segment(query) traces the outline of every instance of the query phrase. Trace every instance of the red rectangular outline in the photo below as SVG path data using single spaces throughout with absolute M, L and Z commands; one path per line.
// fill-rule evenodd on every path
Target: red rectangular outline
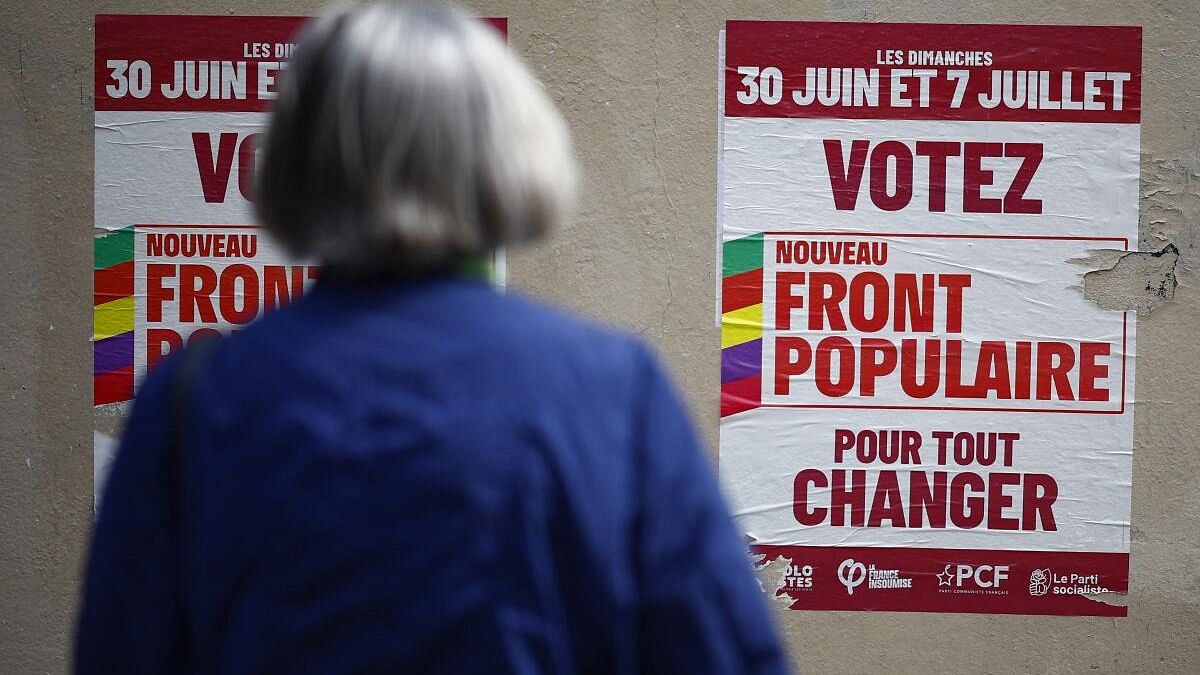
M 1121 404 L 1119 410 L 1074 410 L 986 407 L 874 405 L 796 404 L 772 403 L 761 402 L 758 407 L 764 409 L 850 409 L 873 410 L 916 410 L 984 412 L 1123 415 L 1126 409 L 1126 393 L 1128 346 L 1128 310 L 1123 313 L 1122 344 Z M 940 234 L 934 233 L 871 233 L 840 231 L 773 231 L 763 231 L 765 248 L 767 237 L 799 235 L 872 237 L 969 239 L 1036 240 L 1081 241 L 1108 241 L 1121 242 L 1125 251 L 1129 250 L 1129 238 L 1116 237 L 1037 235 Z M 764 275 L 767 260 L 764 253 Z
M 94 375 L 93 390 L 93 406 L 134 400 L 134 378 L 133 367 Z M 263 229 L 262 225 L 240 224 L 182 224 L 160 223 L 133 224 L 135 233 L 144 229 L 172 228 L 177 229 Z M 135 263 L 131 260 L 127 265 L 131 266 Z M 97 292 L 96 297 L 98 302 L 100 296 Z
M 242 224 L 181 224 L 159 223 L 134 224 L 135 229 L 142 228 L 168 228 L 191 229 L 263 229 L 262 225 Z

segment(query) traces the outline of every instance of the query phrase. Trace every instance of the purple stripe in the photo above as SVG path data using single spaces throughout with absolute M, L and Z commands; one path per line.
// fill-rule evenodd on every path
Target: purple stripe
M 94 342 L 94 374 L 101 374 L 133 366 L 134 362 L 134 331 L 124 333 Z
M 762 367 L 762 339 L 755 340 L 723 349 L 721 353 L 721 384 L 761 373 Z

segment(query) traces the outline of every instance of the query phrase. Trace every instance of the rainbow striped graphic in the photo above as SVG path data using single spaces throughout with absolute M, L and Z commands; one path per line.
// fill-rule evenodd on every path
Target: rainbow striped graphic
M 134 332 L 135 309 L 134 286 L 134 227 L 130 226 L 96 238 L 94 245 L 94 298 L 93 321 L 94 406 L 133 399 L 134 375 Z
M 722 269 L 721 374 L 721 418 L 755 408 L 761 405 L 761 387 L 762 369 L 764 237 L 761 233 L 723 243 Z

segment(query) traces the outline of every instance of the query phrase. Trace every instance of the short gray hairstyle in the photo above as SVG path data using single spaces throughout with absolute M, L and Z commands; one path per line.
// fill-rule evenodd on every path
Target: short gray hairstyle
M 256 208 L 261 222 L 294 254 L 316 260 L 334 273 L 349 275 L 391 274 L 414 275 L 445 268 L 489 253 L 496 247 L 534 239 L 567 217 L 574 204 L 576 167 L 566 124 L 542 87 L 493 28 L 451 6 L 383 1 L 332 8 L 304 28 L 281 86 L 268 131 L 257 181 Z

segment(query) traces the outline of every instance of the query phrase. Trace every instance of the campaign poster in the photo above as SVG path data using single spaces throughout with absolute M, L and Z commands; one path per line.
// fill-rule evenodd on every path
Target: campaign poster
M 147 370 L 200 335 L 233 332 L 264 313 L 298 298 L 319 274 L 316 266 L 292 259 L 254 223 L 254 173 L 259 143 L 272 104 L 305 17 L 144 15 L 98 15 L 95 20 L 94 348 L 94 477 L 97 502 L 127 408 Z M 485 20 L 506 35 L 506 19 Z M 502 283 L 502 258 L 496 270 Z
M 794 609 L 1126 616 L 1120 595 L 1128 591 L 1136 322 L 1134 313 L 1102 310 L 1083 296 L 1081 260 L 1096 250 L 1131 250 L 1138 234 L 1141 62 L 1141 29 L 1133 27 L 895 24 L 729 21 L 723 34 L 720 71 L 719 176 L 721 363 L 720 473 L 723 485 L 760 565 L 774 570 L 768 592 Z

